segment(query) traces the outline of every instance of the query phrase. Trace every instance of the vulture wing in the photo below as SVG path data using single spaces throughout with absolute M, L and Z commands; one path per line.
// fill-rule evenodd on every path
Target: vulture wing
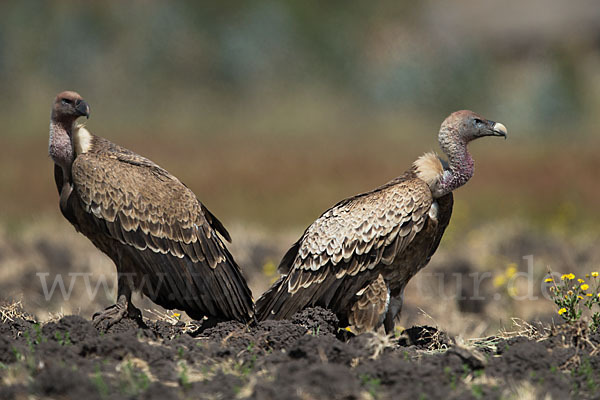
M 131 269 L 145 279 L 142 291 L 157 303 L 169 308 L 183 309 L 196 318 L 203 315 L 249 320 L 252 315 L 252 296 L 238 266 L 216 232 L 229 240 L 229 235 L 221 223 L 199 201 L 191 190 L 166 171 L 147 159 L 111 143 L 110 151 L 82 153 L 76 158 L 72 166 L 72 177 L 76 194 L 84 213 L 91 217 L 98 232 L 105 235 L 121 244 L 119 263 L 130 263 L 125 270 Z
M 357 293 L 378 277 L 380 272 L 376 266 L 392 264 L 397 254 L 401 253 L 424 227 L 433 201 L 431 191 L 425 182 L 408 173 L 373 191 L 344 200 L 328 210 L 309 226 L 300 239 L 283 258 L 278 270 L 285 275 L 257 301 L 257 314 L 260 319 L 289 317 L 306 306 L 318 305 L 330 308 L 337 313 L 347 306 Z

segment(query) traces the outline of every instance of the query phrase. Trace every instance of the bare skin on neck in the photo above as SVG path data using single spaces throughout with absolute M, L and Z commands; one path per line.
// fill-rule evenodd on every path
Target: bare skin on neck
M 463 185 L 474 175 L 474 161 L 468 150 L 468 143 L 481 137 L 490 136 L 501 136 L 506 137 L 506 128 L 502 124 L 487 120 L 472 111 L 462 110 L 452 114 L 442 123 L 438 137 L 439 145 L 448 158 L 448 165 L 445 170 L 438 158 L 436 163 L 433 153 L 428 153 L 418 159 L 414 164 L 418 175 L 422 179 L 429 185 L 434 198 L 439 198 L 453 191 Z

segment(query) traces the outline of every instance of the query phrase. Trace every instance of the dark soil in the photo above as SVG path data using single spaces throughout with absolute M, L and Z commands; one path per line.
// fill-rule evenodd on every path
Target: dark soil
M 88 320 L 77 316 L 66 316 L 57 321 L 41 325 L 33 321 L 17 319 L 0 323 L 0 399 L 36 397 L 97 399 L 142 397 L 151 399 L 186 398 L 226 399 L 243 398 L 266 399 L 466 399 L 541 398 L 548 394 L 554 399 L 574 397 L 597 398 L 600 394 L 600 358 L 594 350 L 600 343 L 600 335 L 587 332 L 582 325 L 557 327 L 552 332 L 531 327 L 527 335 L 507 338 L 493 337 L 467 345 L 458 345 L 455 339 L 431 327 L 414 327 L 407 330 L 397 339 L 371 334 L 356 336 L 338 327 L 337 318 L 325 309 L 315 308 L 303 311 L 289 321 L 269 321 L 250 327 L 234 322 L 226 322 L 202 331 L 180 322 L 174 325 L 164 321 L 146 321 L 147 327 L 141 329 L 134 321 L 125 320 L 105 333 L 99 333 Z

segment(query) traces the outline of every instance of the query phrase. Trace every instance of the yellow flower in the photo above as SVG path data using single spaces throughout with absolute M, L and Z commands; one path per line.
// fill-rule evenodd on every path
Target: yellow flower
M 509 263 L 505 272 L 505 276 L 508 278 L 510 278 L 516 274 L 517 270 L 517 265 L 513 263 L 510 264 Z
M 579 295 L 576 297 L 581 300 L 583 299 L 583 297 Z
M 276 274 L 277 270 L 277 266 L 272 261 L 268 261 L 262 266 L 263 274 L 267 276 L 272 276 Z
M 583 284 L 580 286 L 581 290 L 585 291 L 589 289 L 589 285 L 587 284 Z
M 591 297 L 594 295 L 591 293 L 586 293 L 586 296 Z
M 180 319 L 181 314 L 179 313 L 173 313 L 173 317 L 178 319 L 179 317 Z
M 561 276 L 561 280 L 573 280 L 575 277 L 576 276 L 572 273 L 568 273 L 570 274 L 564 274 Z
M 597 272 L 591 272 L 591 276 L 594 277 L 598 277 L 599 275 L 599 273 Z
M 566 308 L 562 307 L 564 308 L 562 308 L 558 310 L 558 314 L 561 315 L 567 311 Z
M 578 281 L 580 283 L 584 283 L 585 281 L 583 279 L 579 278 Z
M 506 282 L 506 279 L 504 275 L 499 275 L 493 278 L 493 286 L 495 287 L 499 287 L 503 286 Z
M 550 282 L 554 282 L 553 278 L 549 277 L 551 278 L 547 278 L 546 277 L 545 282 L 550 283 Z

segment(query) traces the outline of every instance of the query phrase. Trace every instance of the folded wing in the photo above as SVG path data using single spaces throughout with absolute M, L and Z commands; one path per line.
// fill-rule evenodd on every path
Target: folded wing
M 320 305 L 339 312 L 355 302 L 357 293 L 377 278 L 383 268 L 393 263 L 398 254 L 402 253 L 424 227 L 433 201 L 430 190 L 425 182 L 407 174 L 373 191 L 344 200 L 328 210 L 311 225 L 307 229 L 299 240 L 284 257 L 279 268 L 284 276 L 257 301 L 257 315 L 259 319 L 276 318 L 287 318 L 308 305 Z
M 72 166 L 72 177 L 75 189 L 82 208 L 93 220 L 99 235 L 105 235 L 122 245 L 113 252 L 120 252 L 118 256 L 130 263 L 135 272 L 142 275 L 146 281 L 143 291 L 157 303 L 169 308 L 180 308 L 196 316 L 207 315 L 245 320 L 252 318 L 252 296 L 240 269 L 216 232 L 229 240 L 229 235 L 221 223 L 199 202 L 194 193 L 176 178 L 149 160 L 115 145 L 111 152 L 87 153 L 78 156 Z

